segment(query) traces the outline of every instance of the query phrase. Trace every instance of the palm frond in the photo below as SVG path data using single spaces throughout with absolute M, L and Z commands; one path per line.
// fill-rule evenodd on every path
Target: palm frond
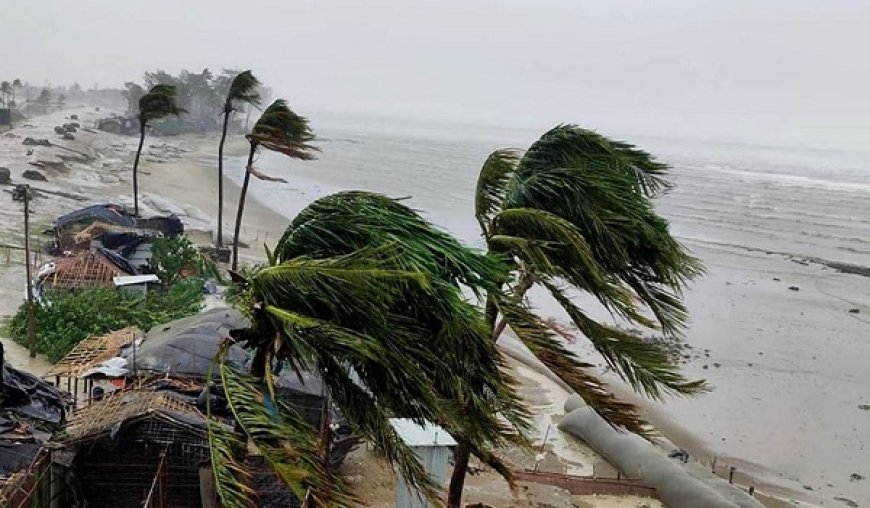
M 494 152 L 486 159 L 478 177 L 475 195 L 475 214 L 486 237 L 491 236 L 490 225 L 492 217 L 501 207 L 505 194 L 505 190 L 519 158 L 518 151 L 511 149 L 502 149 Z
M 186 111 L 176 105 L 177 91 L 176 86 L 164 84 L 156 84 L 149 91 L 139 99 L 139 119 L 142 126 L 146 125 L 151 121 L 166 117 L 171 115 L 178 116 Z
M 332 474 L 326 465 L 325 450 L 321 450 L 317 435 L 312 427 L 297 413 L 286 405 L 274 399 L 258 381 L 242 374 L 224 362 L 220 367 L 221 378 L 230 408 L 239 426 L 267 461 L 278 476 L 300 500 L 309 499 L 317 506 L 351 506 L 354 501 L 353 496 L 349 495 L 340 477 Z
M 669 166 L 655 160 L 650 154 L 624 142 L 611 140 L 591 130 L 581 128 L 574 125 L 559 125 L 547 132 L 528 149 L 520 164 L 522 171 L 535 171 L 545 168 L 561 167 L 566 168 L 581 168 L 591 163 L 597 163 L 609 167 L 612 172 L 618 172 L 631 178 L 635 190 L 649 197 L 653 197 L 660 191 L 671 186 L 663 177 Z
M 219 422 L 209 419 L 207 424 L 209 441 L 209 447 L 212 469 L 215 475 L 217 493 L 223 507 L 230 508 L 251 508 L 255 507 L 256 492 L 252 485 L 253 471 L 243 462 L 246 451 L 246 442 L 228 426 Z
M 579 395 L 597 413 L 612 426 L 645 436 L 652 436 L 652 427 L 640 416 L 636 407 L 616 398 L 599 379 L 589 372 L 594 366 L 582 361 L 562 344 L 552 333 L 549 327 L 523 303 L 502 295 L 494 295 L 497 307 L 512 330 L 523 344 L 549 369 Z
M 252 508 L 255 504 L 256 491 L 252 486 L 253 472 L 244 462 L 246 451 L 246 440 L 227 425 L 212 418 L 212 411 L 211 395 L 214 368 L 224 361 L 230 343 L 226 340 L 219 348 L 217 353 L 210 363 L 207 375 L 206 396 L 207 426 L 211 464 L 215 477 L 216 490 L 222 506 L 229 508 Z
M 499 233 L 490 248 L 512 248 L 508 253 L 521 259 L 525 269 L 541 279 L 559 278 L 567 281 L 576 287 L 593 295 L 608 309 L 636 322 L 649 327 L 652 323 L 638 312 L 632 292 L 601 265 L 581 233 L 572 223 L 548 211 L 535 208 L 511 208 L 500 211 L 493 219 L 494 227 Z
M 590 318 L 565 295 L 562 289 L 551 283 L 544 281 L 542 283 L 554 298 L 566 311 L 581 333 L 585 335 L 611 368 L 635 390 L 651 398 L 660 400 L 665 393 L 685 395 L 697 395 L 707 390 L 704 381 L 690 381 L 684 378 L 663 349 L 653 342 L 645 341 L 637 335 L 599 323 Z
M 269 150 L 278 152 L 293 158 L 304 160 L 314 159 L 314 153 L 320 150 L 311 143 L 314 139 L 314 135 L 309 126 L 308 120 L 292 111 L 284 99 L 277 99 L 263 113 L 253 128 L 251 133 L 247 135 L 248 140 L 254 145 L 263 147 Z
M 261 106 L 261 97 L 258 89 L 261 83 L 253 74 L 251 70 L 247 70 L 237 74 L 232 80 L 229 89 L 225 105 L 225 112 L 233 111 L 235 103 L 242 103 L 257 107 Z
M 397 269 L 436 274 L 444 279 L 475 290 L 508 279 L 507 267 L 500 259 L 486 256 L 464 246 L 453 237 L 433 226 L 413 210 L 398 201 L 379 194 L 359 191 L 337 193 L 316 200 L 297 215 L 288 227 L 274 250 L 278 261 L 300 256 L 325 257 L 347 254 L 355 251 L 375 247 L 390 251 Z

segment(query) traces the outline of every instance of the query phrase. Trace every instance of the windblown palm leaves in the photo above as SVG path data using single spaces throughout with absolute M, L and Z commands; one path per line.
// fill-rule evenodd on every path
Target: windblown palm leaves
M 570 125 L 559 125 L 542 136 L 524 155 L 514 150 L 497 150 L 486 160 L 479 177 L 476 196 L 476 215 L 491 251 L 509 255 L 518 278 L 514 300 L 495 302 L 520 339 L 609 422 L 643 434 L 645 425 L 629 405 L 617 402 L 593 376 L 583 371 L 589 367 L 559 345 L 545 325 L 524 307 L 521 300 L 530 285 L 539 284 L 547 289 L 612 368 L 635 389 L 656 399 L 664 393 L 693 394 L 705 389 L 703 383 L 684 380 L 661 348 L 635 335 L 595 321 L 571 301 L 571 293 L 588 292 L 615 315 L 639 326 L 659 329 L 668 336 L 680 336 L 688 316 L 680 297 L 682 285 L 702 272 L 701 266 L 670 234 L 667 222 L 654 212 L 650 200 L 669 186 L 664 178 L 667 167 L 631 145 L 607 139 L 597 133 Z
M 138 166 L 147 128 L 151 122 L 172 115 L 177 116 L 185 112 L 176 105 L 177 89 L 171 85 L 158 84 L 154 86 L 144 95 L 139 100 L 140 140 L 134 161 L 133 170 L 133 181 L 134 215 L 138 216 L 139 211 L 138 204 Z
M 223 244 L 223 153 L 227 132 L 230 117 L 239 104 L 246 104 L 252 107 L 260 107 L 261 99 L 258 89 L 260 82 L 249 69 L 236 75 L 231 82 L 224 105 L 223 112 L 224 118 L 221 138 L 218 150 L 218 205 L 217 224 L 216 245 L 220 248 Z
M 308 506 L 326 506 L 349 505 L 354 499 L 346 491 L 341 478 L 332 475 L 323 457 L 325 453 L 314 429 L 293 409 L 276 399 L 274 386 L 268 373 L 264 380 L 240 372 L 235 366 L 220 361 L 218 373 L 233 417 L 243 435 L 239 435 L 209 415 L 209 441 L 218 494 L 224 507 L 255 507 L 256 491 L 250 486 L 255 473 L 245 461 L 247 441 L 253 443 L 279 479 L 285 483 L 298 499 L 308 500 Z M 222 361 L 226 346 L 219 356 Z
M 401 203 L 376 194 L 347 191 L 317 200 L 294 219 L 270 256 L 269 265 L 258 270 L 248 279 L 244 295 L 255 327 L 233 334 L 243 345 L 256 351 L 255 364 L 263 366 L 261 376 L 277 365 L 314 372 L 322 378 L 331 401 L 340 409 L 355 431 L 379 447 L 408 482 L 434 498 L 436 490 L 411 449 L 395 434 L 387 418 L 394 416 L 433 421 L 469 443 L 472 452 L 510 479 L 510 471 L 493 452 L 510 441 L 524 442 L 524 431 L 528 430 L 527 413 L 513 391 L 513 380 L 501 370 L 502 361 L 478 308 L 463 296 L 463 287 L 483 295 L 508 276 L 502 263 L 468 250 L 450 236 L 438 230 Z M 321 492 L 322 505 L 343 505 L 334 495 L 325 493 L 325 481 L 306 487 Z
M 289 157 L 302 160 L 312 160 L 319 149 L 313 145 L 314 135 L 309 126 L 308 120 L 292 111 L 284 99 L 278 99 L 267 108 L 255 125 L 251 133 L 246 136 L 250 144 L 250 149 L 241 191 L 234 232 L 232 266 L 233 271 L 238 269 L 238 245 L 246 195 L 251 175 L 254 174 L 262 179 L 271 179 L 254 170 L 253 165 L 254 157 L 260 147 L 283 154 Z

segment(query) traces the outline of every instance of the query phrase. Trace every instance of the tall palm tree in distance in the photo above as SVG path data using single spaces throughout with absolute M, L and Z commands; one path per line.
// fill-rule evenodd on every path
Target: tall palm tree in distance
M 246 104 L 257 107 L 261 104 L 260 94 L 257 89 L 260 83 L 249 69 L 238 74 L 232 79 L 223 108 L 223 128 L 218 150 L 218 202 L 216 247 L 223 247 L 223 195 L 223 153 L 227 132 L 228 124 L 230 117 L 237 109 L 237 104 Z
M 139 112 L 138 117 L 140 125 L 140 139 L 133 164 L 133 181 L 134 215 L 139 216 L 138 197 L 138 168 L 147 128 L 150 122 L 171 115 L 177 116 L 185 111 L 176 105 L 177 89 L 171 85 L 158 84 L 152 87 L 149 91 L 139 99 Z
M 462 436 L 476 456 L 510 480 L 510 470 L 493 452 L 511 442 L 525 442 L 529 414 L 516 394 L 478 306 L 466 298 L 463 289 L 482 295 L 507 273 L 501 261 L 470 250 L 398 201 L 367 192 L 343 192 L 318 199 L 298 214 L 268 257 L 267 265 L 256 269 L 243 283 L 238 301 L 251 320 L 252 328 L 232 332 L 235 342 L 254 352 L 250 375 L 245 377 L 219 359 L 217 364 L 230 407 L 242 432 L 235 435 L 216 425 L 210 427 L 212 462 L 223 507 L 249 506 L 249 476 L 240 460 L 246 439 L 253 441 L 273 468 L 307 506 L 351 506 L 339 478 L 332 475 L 320 455 L 314 430 L 306 428 L 288 407 L 264 403 L 272 392 L 270 377 L 278 368 L 310 371 L 321 378 L 326 394 L 356 432 L 378 448 L 408 483 L 433 500 L 439 492 L 413 451 L 398 436 L 388 421 L 393 416 L 437 423 L 454 437 Z
M 258 178 L 270 180 L 281 180 L 276 178 L 267 177 L 256 171 L 253 167 L 254 157 L 261 147 L 271 151 L 278 152 L 295 159 L 304 160 L 311 160 L 319 149 L 311 144 L 314 138 L 307 119 L 294 113 L 283 99 L 278 99 L 265 110 L 251 131 L 246 137 L 250 145 L 249 156 L 247 162 L 239 199 L 233 239 L 232 270 L 238 270 L 238 247 L 245 201 L 251 175 L 255 174 Z
M 513 274 L 512 299 L 488 298 L 486 315 L 495 340 L 508 325 L 535 356 L 575 391 L 608 423 L 642 435 L 650 431 L 633 406 L 617 400 L 589 369 L 593 367 L 567 350 L 523 299 L 534 284 L 543 287 L 565 311 L 579 331 L 601 355 L 609 367 L 639 393 L 658 400 L 666 393 L 690 395 L 706 391 L 704 382 L 686 380 L 662 347 L 635 334 L 595 320 L 572 301 L 572 294 L 590 293 L 613 315 L 630 325 L 660 332 L 678 340 L 688 317 L 680 295 L 685 283 L 703 272 L 702 266 L 670 235 L 668 223 L 655 212 L 650 201 L 670 185 L 664 178 L 667 166 L 631 145 L 609 139 L 594 132 L 571 125 L 560 125 L 547 132 L 524 153 L 501 149 L 490 155 L 481 169 L 476 190 L 475 212 L 489 250 L 509 259 Z M 468 453 L 460 441 L 449 491 L 448 507 L 460 507 Z

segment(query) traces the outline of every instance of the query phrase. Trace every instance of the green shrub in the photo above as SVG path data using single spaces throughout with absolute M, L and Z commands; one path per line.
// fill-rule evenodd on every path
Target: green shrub
M 79 342 L 88 336 L 102 334 L 128 326 L 134 325 L 145 331 L 155 325 L 195 314 L 201 309 L 203 298 L 200 279 L 187 279 L 163 291 L 150 291 L 142 296 L 129 297 L 113 289 L 91 289 L 49 296 L 47 302 L 36 306 L 35 311 L 37 327 L 37 351 L 45 354 L 50 362 L 57 362 Z M 27 345 L 27 305 L 23 304 L 8 324 L 8 333 L 18 344 Z
M 152 242 L 151 256 L 149 267 L 153 273 L 157 275 L 164 284 L 172 285 L 181 279 L 181 272 L 186 271 L 191 274 L 206 278 L 221 279 L 215 264 L 201 253 L 194 244 L 184 237 L 176 237 L 172 238 L 158 237 Z

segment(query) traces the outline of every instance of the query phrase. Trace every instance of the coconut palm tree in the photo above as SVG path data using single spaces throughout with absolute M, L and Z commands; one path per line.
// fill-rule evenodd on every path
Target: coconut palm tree
M 223 247 L 223 224 L 222 220 L 223 214 L 223 153 L 230 116 L 237 110 L 237 105 L 242 104 L 259 107 L 261 100 L 258 90 L 260 83 L 249 69 L 236 75 L 231 81 L 223 109 L 224 118 L 221 138 L 218 150 L 218 202 L 216 247 Z
M 403 204 L 380 195 L 363 192 L 344 192 L 316 200 L 293 220 L 273 252 L 267 252 L 268 263 L 244 280 L 240 302 L 251 318 L 253 328 L 233 332 L 234 340 L 255 352 L 250 375 L 243 375 L 225 363 L 218 364 L 227 399 L 245 438 L 252 440 L 284 481 L 311 506 L 345 506 L 351 501 L 340 482 L 323 466 L 313 430 L 307 430 L 290 408 L 281 405 L 274 411 L 270 374 L 278 367 L 312 371 L 322 378 L 328 397 L 357 432 L 379 448 L 407 481 L 439 504 L 437 489 L 411 449 L 398 437 L 387 420 L 392 416 L 432 421 L 469 443 L 470 451 L 510 479 L 510 469 L 491 451 L 511 441 L 522 441 L 529 427 L 528 414 L 512 388 L 513 380 L 502 371 L 502 361 L 478 307 L 465 299 L 463 288 L 482 295 L 509 274 L 500 261 L 475 253 L 433 226 Z M 224 507 L 249 506 L 251 490 L 246 486 L 250 474 L 239 457 L 246 447 L 239 436 L 212 424 L 212 463 Z
M 667 336 L 679 339 L 688 315 L 680 297 L 683 285 L 703 271 L 701 265 L 670 234 L 667 221 L 656 214 L 650 201 L 670 185 L 664 178 L 668 167 L 631 145 L 609 139 L 594 132 L 571 125 L 560 125 L 547 132 L 523 154 L 516 150 L 499 150 L 490 155 L 481 169 L 476 191 L 475 212 L 489 250 L 509 258 L 514 276 L 513 299 L 488 298 L 487 317 L 496 340 L 508 325 L 535 355 L 611 424 L 643 435 L 650 430 L 632 406 L 618 401 L 591 372 L 590 366 L 565 349 L 549 329 L 522 301 L 533 284 L 543 287 L 565 311 L 579 331 L 601 355 L 607 364 L 639 393 L 657 399 L 665 393 L 691 395 L 706 390 L 703 381 L 686 381 L 661 347 L 634 334 L 595 320 L 572 301 L 572 294 L 589 293 L 609 311 L 632 326 L 659 330 Z M 459 507 L 467 462 L 467 448 L 458 447 L 448 506 Z M 495 323 L 499 311 L 503 320 Z
M 138 201 L 138 168 L 147 128 L 152 122 L 170 115 L 178 116 L 185 111 L 176 105 L 177 92 L 174 86 L 159 84 L 152 87 L 149 91 L 139 99 L 139 112 L 138 117 L 140 125 L 140 139 L 133 164 L 133 181 L 134 215 L 138 216 L 139 212 Z
M 307 119 L 298 115 L 289 108 L 285 100 L 279 98 L 269 106 L 264 112 L 253 128 L 250 134 L 246 135 L 250 145 L 249 155 L 245 170 L 245 174 L 240 194 L 234 231 L 232 265 L 234 271 L 238 269 L 238 246 L 245 201 L 251 175 L 253 174 L 261 179 L 283 181 L 282 179 L 269 177 L 255 170 L 253 166 L 254 157 L 260 148 L 281 153 L 292 158 L 302 160 L 311 160 L 319 149 L 311 144 L 314 138 Z

